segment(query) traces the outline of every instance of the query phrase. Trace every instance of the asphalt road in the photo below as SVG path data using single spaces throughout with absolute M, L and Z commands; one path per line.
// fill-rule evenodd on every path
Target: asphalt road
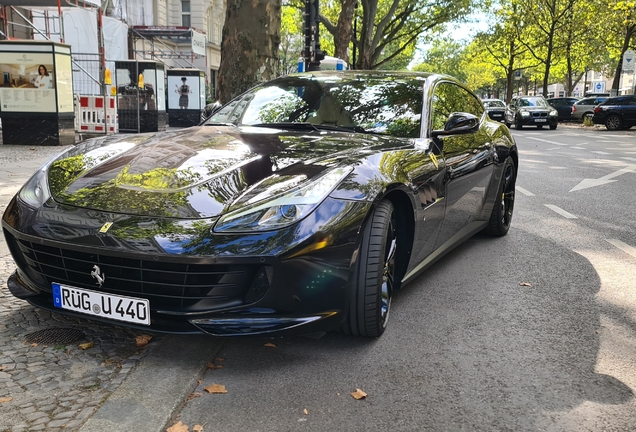
M 394 296 L 388 331 L 379 339 L 361 339 L 330 332 L 321 338 L 222 339 L 200 336 L 186 338 L 156 335 L 146 351 L 128 353 L 135 334 L 82 320 L 63 321 L 53 313 L 53 321 L 24 302 L 13 301 L 3 285 L 0 324 L 6 341 L 0 348 L 0 389 L 15 399 L 0 408 L 0 430 L 161 431 L 180 420 L 191 428 L 202 424 L 205 431 L 478 431 L 634 431 L 636 423 L 636 293 L 631 284 L 636 278 L 636 248 L 634 191 L 636 187 L 636 131 L 611 133 L 606 130 L 561 126 L 556 130 L 512 130 L 520 149 L 520 169 L 513 225 L 507 237 L 496 239 L 476 235 Z M 49 347 L 42 358 L 30 358 L 38 348 L 20 342 L 29 331 L 63 325 L 80 326 L 96 347 L 85 352 L 70 344 L 63 353 Z M 0 208 L 37 165 L 54 153 L 54 149 L 38 148 L 12 156 L 0 180 Z M 209 394 L 205 389 L 215 383 L 225 386 L 227 394 Z M 87 387 L 83 381 L 97 375 L 103 383 L 97 388 Z M 47 369 L 59 375 L 55 387 L 48 382 Z M 124 365 L 112 367 L 101 358 L 108 355 Z M 359 388 L 367 397 L 358 401 L 349 394 Z M 13 371 L 9 362 L 24 366 L 27 372 Z M 79 413 L 68 421 L 69 406 Z M 71 406 L 60 394 L 75 398 Z M 220 367 L 205 370 L 208 361 Z
M 556 130 L 512 130 L 520 150 L 520 169 L 513 227 L 505 238 L 474 237 L 394 296 L 388 331 L 378 340 L 366 340 L 333 333 L 316 340 L 305 338 L 226 340 L 214 363 L 223 367 L 208 370 L 175 420 L 192 427 L 203 424 L 205 431 L 329 431 L 396 430 L 405 431 L 440 430 L 527 431 L 633 431 L 636 426 L 636 291 L 631 283 L 636 279 L 636 231 L 634 195 L 636 188 L 636 133 L 561 127 Z M 208 394 L 204 389 L 213 384 L 225 385 L 226 394 Z M 349 394 L 360 388 L 368 397 L 357 401 Z

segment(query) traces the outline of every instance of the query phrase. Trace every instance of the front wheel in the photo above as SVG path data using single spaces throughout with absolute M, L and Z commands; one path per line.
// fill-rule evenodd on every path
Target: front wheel
M 517 119 L 515 124 L 515 128 L 518 130 L 522 129 L 523 126 L 521 120 L 519 119 Z
M 606 119 L 605 124 L 606 128 L 613 131 L 616 130 L 620 130 L 622 127 L 622 121 L 620 117 L 616 115 L 611 115 Z
M 493 236 L 502 236 L 506 235 L 510 227 L 513 214 L 515 195 L 516 170 L 512 158 L 508 157 L 505 162 L 502 171 L 502 175 L 493 208 L 488 225 L 485 230 L 486 233 Z
M 557 125 L 555 124 L 556 125 L 552 125 L 548 126 L 550 127 L 550 130 L 555 130 L 557 129 Z
M 351 298 L 347 320 L 342 328 L 343 332 L 356 336 L 375 337 L 382 335 L 387 325 L 392 297 L 396 284 L 396 269 L 397 235 L 396 213 L 391 201 L 385 200 L 379 203 L 363 231 L 359 257 L 354 272 L 354 281 L 351 287 Z

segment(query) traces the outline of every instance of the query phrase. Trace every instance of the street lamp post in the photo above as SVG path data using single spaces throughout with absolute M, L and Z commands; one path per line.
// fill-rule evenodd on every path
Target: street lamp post
M 320 48 L 319 33 L 319 0 L 305 0 L 305 27 L 304 32 L 305 40 L 303 54 L 303 58 L 305 65 L 304 71 L 320 71 L 320 61 L 324 59 L 324 54 Z

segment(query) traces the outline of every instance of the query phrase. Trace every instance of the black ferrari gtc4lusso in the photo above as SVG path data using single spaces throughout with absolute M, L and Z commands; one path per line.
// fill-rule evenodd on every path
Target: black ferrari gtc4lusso
M 455 78 L 435 74 L 362 71 L 328 71 L 285 76 L 257 86 L 216 110 L 202 126 L 158 133 L 110 136 L 88 140 L 69 149 L 38 170 L 8 205 L 2 220 L 3 231 L 17 267 L 7 282 L 12 294 L 37 306 L 66 314 L 157 331 L 181 333 L 206 333 L 219 336 L 305 334 L 337 329 L 355 335 L 378 337 L 386 328 L 393 293 L 454 247 L 480 230 L 499 237 L 508 233 L 513 211 L 518 157 L 515 142 L 505 126 L 489 119 L 480 100 Z

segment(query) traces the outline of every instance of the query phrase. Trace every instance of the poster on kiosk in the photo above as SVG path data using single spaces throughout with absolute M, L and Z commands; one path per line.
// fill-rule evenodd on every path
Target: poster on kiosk
M 24 144 L 20 141 L 28 139 L 33 145 L 43 139 L 49 144 L 64 144 L 58 140 L 65 136 L 69 125 L 73 130 L 74 108 L 70 46 L 51 42 L 1 41 L 0 46 L 0 112 L 3 122 L 3 143 Z

